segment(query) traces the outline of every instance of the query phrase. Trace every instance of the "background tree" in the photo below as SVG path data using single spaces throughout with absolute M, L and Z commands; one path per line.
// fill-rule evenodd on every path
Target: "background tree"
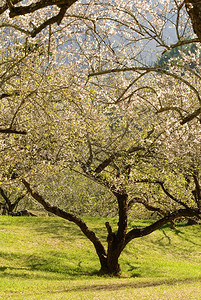
M 17 187 L 12 187 L 11 192 L 9 192 L 4 188 L 0 187 L 1 202 L 0 203 L 1 214 L 4 215 L 10 215 L 15 212 L 21 200 L 25 197 L 26 193 L 18 190 L 21 190 Z

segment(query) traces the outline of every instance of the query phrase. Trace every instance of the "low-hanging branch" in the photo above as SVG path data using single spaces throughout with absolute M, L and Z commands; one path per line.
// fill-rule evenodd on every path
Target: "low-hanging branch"
M 153 232 L 169 222 L 181 217 L 193 217 L 198 216 L 198 218 L 201 214 L 201 211 L 197 209 L 193 209 L 187 208 L 189 209 L 180 209 L 168 214 L 159 220 L 150 225 L 146 227 L 142 228 L 133 229 L 127 233 L 125 241 L 125 245 L 129 243 L 132 239 L 137 238 L 148 235 L 149 234 Z
M 56 206 L 53 206 L 48 202 L 38 193 L 34 191 L 33 190 L 28 182 L 24 179 L 22 179 L 22 183 L 23 183 L 27 190 L 34 199 L 44 207 L 46 211 L 50 212 L 60 217 L 76 224 L 81 230 L 84 234 L 93 244 L 100 259 L 100 261 L 105 259 L 106 255 L 106 252 L 102 244 L 94 232 L 89 229 L 86 224 L 82 219 L 71 213 L 69 213 L 63 210 Z

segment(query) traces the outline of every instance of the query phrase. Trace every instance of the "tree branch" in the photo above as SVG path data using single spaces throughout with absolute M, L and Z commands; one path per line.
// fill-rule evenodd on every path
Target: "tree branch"
M 12 211 L 15 207 L 16 209 L 16 207 L 21 200 L 27 195 L 27 192 L 17 197 L 17 199 L 13 202 L 15 203 L 11 204 L 11 209 Z
M 97 174 L 101 173 L 104 169 L 112 163 L 115 159 L 116 158 L 120 157 L 126 154 L 128 154 L 129 155 L 139 151 L 145 150 L 145 147 L 139 146 L 131 146 L 129 149 L 121 152 L 118 152 L 111 154 L 111 156 L 103 161 L 95 170 L 94 172 Z
M 41 9 L 49 6 L 56 5 L 61 8 L 62 6 L 66 6 L 68 8 L 74 3 L 78 0 L 39 0 L 39 1 L 35 3 L 31 3 L 30 5 L 26 5 L 14 7 L 10 8 L 10 17 L 12 18 L 16 16 L 29 14 Z M 21 2 L 23 0 L 21 0 L 17 2 Z M 9 1 L 11 0 L 6 0 Z
M 158 109 L 156 113 L 158 114 L 163 112 L 170 111 L 175 111 L 179 114 L 182 119 L 183 117 L 183 116 L 179 107 L 171 106 L 167 106 L 169 107 L 162 107 L 159 109 Z
M 161 209 L 157 207 L 155 207 L 151 205 L 145 200 L 144 199 L 139 197 L 137 197 L 133 198 L 133 199 L 129 201 L 128 205 L 128 209 L 129 211 L 132 207 L 134 203 L 139 203 L 143 205 L 144 205 L 144 206 L 147 210 L 160 213 L 161 215 L 165 215 L 165 212 Z
M 31 33 L 31 37 L 34 37 L 45 28 L 48 26 L 53 24 L 56 23 L 57 23 L 59 26 L 65 14 L 67 9 L 68 9 L 68 6 L 63 6 L 60 10 L 58 14 L 47 20 L 39 26 L 34 29 Z
M 27 131 L 23 130 L 18 130 L 9 128 L 5 129 L 1 129 L 0 127 L 0 133 L 9 134 L 25 134 L 23 135 L 27 134 Z
M 97 174 L 101 173 L 105 168 L 111 164 L 111 163 L 115 158 L 120 156 L 120 153 L 115 153 L 117 154 L 113 154 L 108 158 L 106 159 L 100 164 L 99 165 L 95 170 L 94 172 Z
M 30 31 L 23 29 L 14 24 L 4 23 L 3 22 L 0 26 L 0 28 L 7 27 L 14 28 L 16 30 L 26 34 L 27 35 L 31 34 L 30 33 Z
M 138 180 L 135 180 L 135 183 L 143 183 L 158 184 L 160 185 L 164 193 L 171 199 L 175 202 L 181 205 L 187 209 L 190 209 L 187 204 L 186 204 L 182 201 L 178 199 L 169 193 L 169 192 L 164 186 L 164 182 L 158 180 L 154 181 L 153 181 L 149 179 L 142 179 Z
M 193 38 L 195 39 L 181 40 L 180 40 L 176 43 L 169 46 L 169 49 L 166 49 L 161 53 L 164 54 L 168 51 L 172 49 L 176 48 L 180 46 L 189 44 L 193 43 L 197 43 L 200 42 L 198 38 Z
M 97 76 L 108 74 L 124 72 L 131 72 L 144 71 L 153 72 L 157 73 L 164 74 L 178 80 L 182 82 L 186 85 L 196 94 L 199 103 L 201 106 L 201 98 L 199 92 L 191 83 L 180 76 L 176 74 L 170 72 L 164 69 L 165 66 L 169 66 L 167 65 L 162 65 L 164 66 L 146 67 L 134 67 L 118 68 L 96 72 L 89 74 L 88 77 Z M 190 121 L 196 117 L 201 113 L 201 108 L 198 108 L 197 110 L 183 119 L 181 122 L 181 126 L 182 125 Z
M 10 10 L 13 10 L 14 6 L 11 0 L 6 0 L 7 5 Z
M 23 1 L 21 0 L 6 0 L 6 4 L 0 7 L 0 14 L 4 13 L 8 8 L 10 11 L 9 16 L 12 18 L 18 16 L 22 16 L 28 14 L 34 13 L 34 12 L 49 6 L 55 5 L 59 7 L 60 9 L 59 13 L 55 16 L 52 17 L 45 21 L 39 26 L 32 31 L 30 32 L 17 27 L 14 25 L 3 25 L 6 26 L 10 26 L 25 33 L 26 34 L 31 34 L 32 37 L 34 37 L 45 28 L 49 25 L 56 23 L 57 23 L 59 26 L 68 8 L 72 6 L 78 0 L 38 0 L 36 3 L 34 2 L 28 5 L 22 5 L 16 6 L 14 5 Z
M 196 202 L 199 209 L 201 209 L 201 189 L 198 178 L 198 172 L 194 172 L 193 174 L 193 178 L 195 185 L 195 190 L 193 194 Z
M 189 122 L 200 115 L 201 113 L 201 108 L 196 109 L 193 113 L 192 113 L 183 118 L 183 119 L 180 123 L 181 125 L 185 125 L 184 124 Z
M 200 210 L 190 209 L 181 209 L 168 214 L 159 220 L 148 226 L 140 229 L 133 229 L 127 233 L 125 243 L 125 247 L 132 239 L 137 238 L 148 235 L 161 227 L 167 223 L 172 221 L 177 218 L 182 217 L 192 217 L 199 216 L 201 213 L 201 211 Z
M 159 182 L 155 182 L 159 184 L 166 195 L 171 199 L 177 203 L 181 205 L 187 209 L 189 209 L 188 205 L 187 205 L 182 201 L 178 199 L 169 193 L 169 191 L 164 187 L 164 183 L 160 181 L 157 181 Z
M 108 232 L 107 240 L 108 244 L 112 243 L 115 237 L 115 233 L 113 233 L 111 226 L 109 222 L 106 222 L 105 225 Z
M 24 179 L 22 179 L 22 183 L 23 183 L 27 190 L 34 199 L 43 206 L 45 210 L 54 214 L 60 217 L 76 224 L 81 230 L 84 234 L 93 244 L 99 257 L 100 261 L 101 261 L 105 260 L 106 256 L 106 252 L 102 244 L 93 231 L 90 230 L 82 219 L 73 214 L 64 211 L 58 207 L 57 206 L 53 206 L 48 202 L 38 193 L 34 191 L 33 190 L 28 182 Z

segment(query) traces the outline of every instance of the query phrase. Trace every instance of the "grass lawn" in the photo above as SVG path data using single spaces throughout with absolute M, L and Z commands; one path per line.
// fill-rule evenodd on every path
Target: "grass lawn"
M 133 299 L 187 299 L 201 299 L 201 226 L 197 225 L 191 226 L 178 225 L 175 230 L 165 227 L 148 236 L 132 241 L 125 250 L 120 260 L 122 271 L 122 278 L 99 277 L 96 273 L 99 269 L 99 263 L 92 244 L 86 239 L 76 226 L 64 220 L 54 217 L 14 217 L 0 216 L 0 299 L 38 299 L 42 300 L 49 299 Z M 105 218 L 86 218 L 89 227 L 93 228 L 103 242 L 106 240 L 106 231 L 104 227 Z M 145 226 L 149 221 L 129 223 L 130 229 L 136 225 Z M 109 222 L 115 226 L 116 220 L 111 218 Z

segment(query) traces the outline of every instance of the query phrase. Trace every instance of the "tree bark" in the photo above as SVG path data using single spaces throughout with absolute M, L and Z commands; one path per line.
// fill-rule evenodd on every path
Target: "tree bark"
M 117 199 L 119 211 L 119 218 L 117 234 L 113 232 L 109 222 L 106 222 L 106 227 L 108 232 L 107 241 L 108 245 L 107 254 L 107 264 L 106 268 L 101 270 L 103 273 L 108 274 L 114 276 L 118 276 L 121 270 L 120 265 L 118 261 L 123 249 L 124 249 L 125 245 L 125 241 L 127 230 L 128 205 L 127 203 L 128 199 L 128 195 L 124 192 L 113 191 L 113 192 Z
M 195 33 L 199 39 L 200 43 L 201 41 L 201 4 L 200 0 L 184 0 L 185 4 L 186 10 L 190 17 L 193 28 Z

